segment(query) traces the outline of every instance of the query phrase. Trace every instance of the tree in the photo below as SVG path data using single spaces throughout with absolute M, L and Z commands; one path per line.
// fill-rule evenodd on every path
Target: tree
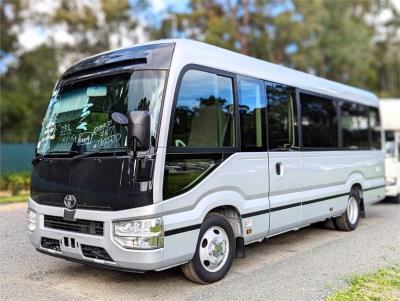
M 27 142 L 37 140 L 38 133 L 50 96 L 58 75 L 58 67 L 54 49 L 44 45 L 32 51 L 24 53 L 19 59 L 19 64 L 16 66 L 10 66 L 7 73 L 2 77 L 1 84 L 1 135 L 2 141 L 17 142 Z
M 206 1 L 190 0 L 187 13 L 175 13 L 170 10 L 167 18 L 161 22 L 161 26 L 152 29 L 151 34 L 152 38 L 167 38 L 173 34 L 182 37 L 188 37 L 275 63 L 284 65 L 336 81 L 371 90 L 380 95 L 400 96 L 399 58 L 400 54 L 399 42 L 400 38 L 399 13 L 390 0 L 353 0 L 349 1 L 297 0 L 238 0 L 210 0 Z M 382 26 L 386 29 L 386 36 L 383 40 L 377 39 L 377 26 L 372 20 L 378 19 L 380 13 L 392 10 L 393 17 Z M 172 20 L 176 22 L 177 32 L 172 32 L 173 24 Z
M 61 0 L 57 3 L 55 11 L 35 13 L 32 8 L 35 2 L 22 0 L 18 1 L 0 0 L 1 16 L 1 59 L 6 55 L 14 57 L 14 62 L 8 66 L 6 73 L 0 75 L 1 87 L 0 91 L 1 111 L 1 140 L 16 142 L 35 141 L 53 88 L 57 79 L 66 68 L 74 62 L 88 56 L 113 48 L 119 47 L 128 41 L 136 42 L 136 34 L 134 30 L 137 25 L 136 18 L 128 0 L 99 0 L 88 2 L 76 0 Z M 18 36 L 24 28 L 25 23 L 44 30 L 48 35 L 47 42 L 28 52 L 19 42 Z M 56 34 L 60 28 L 66 31 L 70 39 L 62 40 Z M 144 0 L 134 1 L 138 10 L 144 9 L 146 4 Z

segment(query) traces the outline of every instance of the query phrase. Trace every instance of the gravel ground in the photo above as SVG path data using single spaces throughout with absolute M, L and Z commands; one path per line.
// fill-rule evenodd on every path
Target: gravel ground
M 220 282 L 206 286 L 198 285 L 187 281 L 177 268 L 161 272 L 151 272 L 144 274 L 131 274 L 84 266 L 38 253 L 29 243 L 26 232 L 26 204 L 0 205 L 0 257 L 2 261 L 0 268 L 0 300 L 145 300 L 198 300 L 202 299 L 227 300 L 257 299 L 262 300 L 322 300 L 336 288 L 345 287 L 345 279 L 354 273 L 363 273 L 400 262 L 400 206 L 395 204 L 380 203 L 367 208 L 367 218 L 362 220 L 355 232 L 342 232 L 323 229 L 313 226 L 247 246 L 245 259 L 237 259 L 227 276 Z

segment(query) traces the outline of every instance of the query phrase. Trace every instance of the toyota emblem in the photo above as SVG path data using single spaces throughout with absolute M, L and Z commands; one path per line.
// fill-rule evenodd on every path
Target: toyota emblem
M 69 195 L 65 195 L 64 200 L 64 204 L 68 209 L 72 209 L 76 206 L 77 202 L 77 201 L 74 195 L 68 194 Z

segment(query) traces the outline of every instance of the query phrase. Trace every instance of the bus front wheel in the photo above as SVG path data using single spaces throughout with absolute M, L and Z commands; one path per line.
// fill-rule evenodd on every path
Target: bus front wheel
M 223 215 L 216 213 L 209 213 L 200 228 L 200 233 L 194 257 L 187 263 L 182 266 L 182 271 L 187 278 L 194 282 L 202 284 L 209 284 L 220 280 L 227 274 L 232 264 L 235 254 L 236 245 L 233 231 L 231 226 L 227 220 Z

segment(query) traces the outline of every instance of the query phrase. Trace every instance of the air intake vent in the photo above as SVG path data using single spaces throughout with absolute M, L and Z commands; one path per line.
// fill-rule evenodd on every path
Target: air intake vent
M 41 247 L 45 249 L 48 249 L 53 250 L 61 253 L 60 244 L 59 240 L 55 239 L 48 238 L 44 237 L 42 237 L 41 240 Z
M 113 260 L 104 248 L 94 246 L 86 245 L 81 244 L 82 254 L 86 257 L 94 259 L 96 259 L 108 261 L 113 261 Z
M 61 217 L 44 215 L 44 227 L 54 229 L 65 231 L 76 232 L 86 234 L 102 236 L 104 230 L 104 226 L 103 222 L 98 221 L 84 220 L 79 219 L 75 221 L 66 221 Z

